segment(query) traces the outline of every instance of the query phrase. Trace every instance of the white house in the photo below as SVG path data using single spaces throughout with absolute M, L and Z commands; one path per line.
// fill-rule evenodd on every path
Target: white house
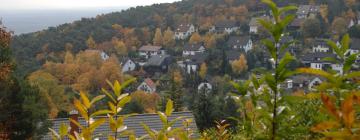
M 308 85 L 308 89 L 311 90 L 313 90 L 315 86 L 317 86 L 322 83 L 322 81 L 319 77 L 315 77 L 311 79 Z
M 158 55 L 163 55 L 165 54 L 165 50 L 160 46 L 144 45 L 146 46 L 142 46 L 141 49 L 140 47 L 138 51 L 140 56 L 141 56 L 147 59 L 151 57 L 151 56 Z
M 229 34 L 235 32 L 240 29 L 240 28 L 235 21 L 232 21 L 229 20 L 225 21 L 217 22 L 210 30 L 210 32 L 225 33 Z
M 314 5 L 300 5 L 298 8 L 297 13 L 296 11 L 297 18 L 307 18 L 311 16 L 314 16 L 320 12 L 320 6 Z
M 236 49 L 241 49 L 245 51 L 246 52 L 247 52 L 253 48 L 253 43 L 250 37 L 251 36 L 231 36 L 228 41 L 227 43 L 231 48 Z
M 319 52 L 330 52 L 330 48 L 324 40 L 319 40 L 321 39 L 317 40 L 316 40 L 312 48 L 312 50 L 314 53 Z
M 181 24 L 179 25 L 178 25 L 175 31 L 175 39 L 180 40 L 182 40 L 188 38 L 193 33 L 196 31 L 195 26 L 192 24 Z
M 201 53 L 205 52 L 205 48 L 202 44 L 198 43 L 196 44 L 185 44 L 184 48 L 183 49 L 183 56 L 195 55 L 197 53 Z
M 139 90 L 143 91 L 147 93 L 152 93 L 156 92 L 156 85 L 151 79 L 147 78 L 137 87 L 137 90 Z
M 126 58 L 122 60 L 121 63 L 122 72 L 124 73 L 126 72 L 135 70 L 136 66 L 135 62 L 128 58 Z
M 203 53 L 197 53 L 194 55 L 187 56 L 189 57 L 183 62 L 185 70 L 188 74 L 190 74 L 194 73 L 198 71 L 202 63 L 203 64 L 207 58 L 207 55 Z

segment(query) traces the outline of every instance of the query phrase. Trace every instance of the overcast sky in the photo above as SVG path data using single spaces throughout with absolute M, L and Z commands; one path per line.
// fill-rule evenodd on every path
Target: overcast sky
M 73 9 L 90 8 L 111 7 L 125 7 L 143 5 L 148 5 L 156 3 L 166 3 L 170 2 L 179 1 L 180 0 L 0 0 L 0 10 L 28 10 L 57 9 Z

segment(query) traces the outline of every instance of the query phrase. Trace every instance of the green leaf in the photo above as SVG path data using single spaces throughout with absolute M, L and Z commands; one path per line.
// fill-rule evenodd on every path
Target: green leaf
M 166 108 L 165 112 L 166 116 L 171 116 L 173 109 L 173 101 L 169 99 L 167 102 L 166 107 Z
M 125 107 L 125 104 L 129 103 L 131 101 L 131 97 L 130 96 L 126 96 L 122 98 L 119 102 L 117 107 L 121 107 L 121 109 L 124 105 Z
M 279 8 L 279 13 L 281 14 L 287 12 L 288 11 L 295 10 L 299 9 L 295 6 L 287 6 L 285 7 Z
M 105 118 L 101 118 L 99 119 L 98 119 L 91 123 L 89 128 L 90 132 L 94 132 L 95 129 L 99 127 L 99 126 L 105 122 L 106 122 L 106 119 Z
M 128 93 L 124 94 L 121 94 L 117 99 L 117 101 L 119 101 L 123 99 L 125 97 L 129 95 Z
M 276 52 L 275 44 L 270 40 L 268 39 L 263 39 L 265 40 L 261 40 L 262 44 L 264 44 L 267 48 L 272 58 L 276 60 L 277 59 Z
M 62 138 L 67 135 L 68 131 L 68 126 L 62 123 L 60 126 L 59 131 L 60 137 Z
M 104 98 L 106 96 L 104 95 L 101 95 L 97 96 L 91 100 L 90 105 L 90 106 L 97 102 L 98 101 Z
M 345 55 L 341 52 L 340 48 L 336 45 L 336 43 L 331 40 L 327 40 L 327 43 L 338 56 L 340 56 L 340 58 L 343 58 L 344 56 Z
M 75 99 L 74 101 L 74 105 L 77 110 L 77 112 L 78 110 L 80 114 L 85 120 L 89 120 L 89 118 L 87 112 L 87 111 L 78 99 Z
M 90 102 L 85 92 L 81 91 L 80 92 L 80 96 L 83 103 L 87 110 L 88 109 L 90 108 Z
M 77 121 L 70 118 L 69 117 L 69 121 L 73 123 L 78 127 L 81 129 L 84 129 L 84 127 L 80 125 L 81 124 Z
M 98 111 L 97 111 L 91 114 L 90 117 L 95 117 L 101 115 L 109 114 L 113 112 L 109 110 L 100 110 Z
M 345 53 L 349 48 L 350 42 L 350 38 L 349 34 L 345 34 L 347 35 L 344 35 L 341 41 L 341 45 L 342 55 L 346 54 Z
M 345 75 L 344 76 L 345 79 L 348 79 L 360 77 L 360 71 L 354 71 L 356 72 L 352 72 Z
M 116 101 L 114 97 L 113 97 L 111 93 L 110 93 L 106 90 L 102 88 L 103 89 L 101 89 L 104 94 L 108 96 L 106 97 L 109 97 L 112 101 L 114 104 Z
M 285 19 L 284 17 L 280 23 L 283 28 L 286 27 L 294 20 L 295 16 L 296 15 L 287 15 L 286 17 L 285 15 Z
M 145 125 L 147 124 L 142 123 L 141 124 L 147 133 L 150 137 L 152 139 L 156 139 L 155 133 L 148 127 L 150 126 Z
M 352 66 L 355 62 L 357 58 L 360 53 L 355 53 L 357 54 L 353 54 L 349 56 L 345 59 L 345 62 L 343 67 L 343 71 L 344 73 L 350 70 Z
M 114 86 L 113 90 L 115 94 L 117 97 L 120 96 L 122 88 L 121 87 L 120 83 L 116 80 L 117 81 L 115 81 L 113 86 Z
M 164 126 L 167 125 L 167 120 L 168 122 L 167 117 L 164 113 L 163 113 L 159 111 L 157 113 Z
M 122 85 L 122 89 L 126 88 L 127 86 L 136 81 L 136 78 L 132 78 L 128 80 L 123 83 L 122 83 L 121 87 Z

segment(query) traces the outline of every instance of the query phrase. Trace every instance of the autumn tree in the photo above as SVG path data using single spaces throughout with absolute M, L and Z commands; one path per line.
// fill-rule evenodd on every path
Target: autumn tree
M 346 33 L 347 32 L 347 28 L 348 26 L 347 22 L 344 18 L 340 17 L 336 17 L 332 23 L 331 28 L 332 33 L 337 37 L 334 38 L 336 38 Z
M 166 47 L 173 47 L 175 44 L 176 43 L 174 37 L 174 32 L 168 27 L 166 31 L 164 32 L 163 41 L 163 45 Z
M 199 74 L 199 75 L 203 80 L 205 78 L 207 73 L 207 68 L 208 70 L 206 63 L 202 63 L 200 67 Z
M 216 38 L 214 34 L 207 34 L 204 38 L 205 47 L 208 48 L 212 48 L 216 47 L 216 42 L 217 44 L 216 39 Z
M 328 22 L 328 5 L 324 4 L 320 5 L 320 12 L 319 10 L 320 14 L 320 15 L 327 24 Z
M 247 61 L 244 54 L 241 54 L 238 60 L 234 60 L 231 64 L 232 70 L 237 74 L 239 74 L 244 71 L 247 70 L 248 66 L 247 65 Z
M 93 38 L 94 37 L 90 36 L 89 37 L 86 42 L 88 48 L 91 49 L 96 49 L 96 43 Z
M 163 43 L 163 38 L 162 33 L 160 28 L 157 28 L 155 32 L 155 34 L 153 40 L 153 45 L 161 46 Z
M 153 93 L 149 94 L 144 92 L 145 91 L 136 91 L 131 94 L 132 102 L 131 100 L 130 104 L 134 104 L 134 102 L 140 104 L 143 109 L 145 113 L 156 113 L 157 109 L 158 102 L 160 101 L 160 98 L 158 94 L 157 93 Z
M 302 27 L 301 28 L 304 35 L 304 37 L 309 37 L 313 38 L 319 36 L 321 33 L 321 25 L 319 20 L 315 18 L 310 18 L 306 19 L 302 25 Z
M 202 40 L 202 38 L 198 32 L 195 32 L 195 34 L 194 32 L 190 38 L 189 43 L 192 44 L 200 43 Z
M 69 98 L 65 93 L 65 87 L 59 84 L 59 82 L 55 77 L 48 73 L 41 70 L 40 70 L 31 74 L 28 78 L 29 81 L 32 86 L 36 86 L 39 87 L 40 94 L 43 99 L 46 100 L 47 104 L 50 108 L 49 113 L 49 117 L 51 118 L 55 118 L 61 110 L 62 111 L 70 111 L 70 110 L 72 106 L 70 102 Z
M 112 40 L 112 43 L 116 52 L 117 55 L 120 56 L 126 56 L 128 53 L 127 48 L 124 43 L 124 42 L 115 38 L 115 39 Z

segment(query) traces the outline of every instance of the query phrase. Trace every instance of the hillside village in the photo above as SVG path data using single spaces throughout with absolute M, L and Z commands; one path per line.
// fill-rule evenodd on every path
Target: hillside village
M 150 120 L 160 111 L 166 111 L 168 99 L 172 100 L 175 116 L 183 114 L 195 120 L 189 125 L 202 132 L 219 131 L 222 124 L 218 120 L 225 120 L 234 131 L 233 133 L 244 133 L 241 131 L 237 132 L 238 125 L 262 126 L 267 129 L 264 123 L 272 124 L 275 130 L 275 120 L 277 109 L 291 114 L 281 121 L 300 120 L 298 126 L 307 126 L 304 130 L 284 139 L 294 139 L 296 134 L 312 133 L 318 129 L 309 126 L 305 119 L 314 119 L 311 125 L 327 117 L 320 115 L 315 119 L 308 116 L 318 114 L 319 109 L 312 106 L 320 106 L 322 101 L 329 106 L 331 99 L 317 93 L 323 82 L 326 87 L 330 79 L 323 76 L 343 76 L 351 72 L 360 71 L 360 54 L 354 58 L 355 63 L 350 66 L 344 61 L 352 55 L 360 53 L 360 3 L 346 0 L 318 1 L 274 0 L 278 7 L 297 6 L 297 10 L 290 10 L 280 17 L 287 21 L 288 16 L 294 15 L 294 19 L 286 27 L 272 53 L 266 43 L 276 40 L 273 32 L 269 32 L 261 22 L 278 23 L 270 8 L 258 0 L 185 0 L 179 2 L 136 7 L 121 11 L 81 20 L 33 33 L 15 36 L 12 40 L 11 47 L 17 66 L 15 73 L 25 78 L 31 86 L 37 86 L 46 107 L 46 114 L 60 127 L 63 118 L 71 117 L 68 112 L 74 109 L 73 101 L 86 92 L 88 97 L 95 98 L 104 91 L 114 89 L 113 80 L 125 85 L 119 92 L 128 93 L 132 100 L 122 107 L 120 114 L 138 113 L 146 115 L 136 115 L 129 119 L 145 121 L 147 116 Z M 294 55 L 294 60 L 283 66 L 283 70 L 292 74 L 279 84 L 274 84 L 275 93 L 270 84 L 263 84 L 272 80 L 269 76 L 276 77 L 276 71 L 283 58 L 289 57 Z M 257 111 L 263 109 L 274 110 L 266 122 L 253 122 L 249 124 L 241 123 L 247 119 L 258 119 Z M 319 75 L 303 72 L 298 72 L 298 68 L 311 68 Z M 319 100 L 291 102 L 293 97 L 315 99 Z M 276 97 L 288 99 L 289 103 L 282 100 L 283 106 L 276 105 Z M 342 58 L 338 57 L 339 48 L 348 47 Z M 95 109 L 103 109 L 107 104 L 107 100 L 96 105 Z M 348 42 L 341 40 L 350 34 L 350 46 L 342 45 Z M 340 82 L 352 82 L 358 80 L 356 77 L 350 80 L 346 79 Z M 264 107 L 275 102 L 275 108 Z M 160 120 L 152 125 L 160 128 Z M 142 126 L 129 123 L 135 129 Z M 354 83 L 353 89 L 358 89 L 358 83 Z M 289 106 L 297 106 L 292 111 Z M 299 114 L 304 116 L 293 119 Z M 288 130 L 278 129 L 283 133 Z M 329 72 L 324 74 L 317 70 Z M 135 79 L 131 84 L 126 82 Z M 269 93 L 268 97 L 261 93 Z M 315 135 L 309 139 L 319 137 Z M 253 101 L 262 99 L 266 101 Z M 344 105 L 339 101 L 339 106 Z M 49 133 L 46 138 L 50 138 Z

